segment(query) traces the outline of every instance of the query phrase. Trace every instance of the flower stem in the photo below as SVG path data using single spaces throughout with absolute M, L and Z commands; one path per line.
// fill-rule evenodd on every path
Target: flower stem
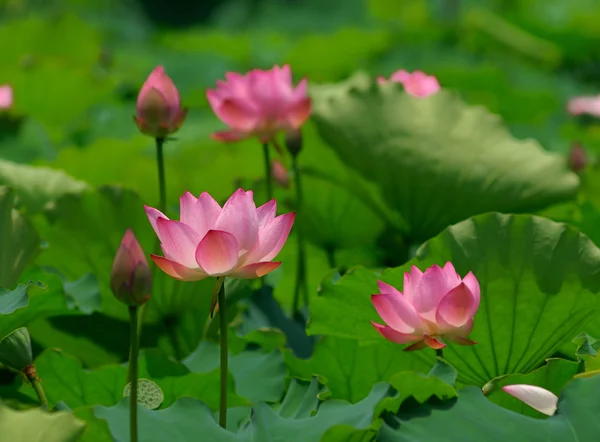
M 134 306 L 129 306 L 130 324 L 130 344 L 129 367 L 130 395 L 130 442 L 138 442 L 137 409 L 138 368 L 138 323 L 138 307 Z
M 272 184 L 271 165 L 270 158 L 269 143 L 263 143 L 263 150 L 265 165 L 265 177 L 266 187 L 267 201 L 269 201 L 273 198 L 272 193 Z
M 219 418 L 219 425 L 224 428 L 226 428 L 227 422 L 227 399 L 228 377 L 228 351 L 227 324 L 226 311 L 225 288 L 225 284 L 218 280 L 225 277 L 219 277 L 217 280 L 217 284 L 221 284 L 218 295 L 219 320 L 220 334 L 220 395 Z
M 31 364 L 22 370 L 28 380 L 32 385 L 39 400 L 42 408 L 48 409 L 48 401 L 45 392 L 43 388 L 39 377 L 33 364 Z
M 297 241 L 297 270 L 292 309 L 292 316 L 296 315 L 299 309 L 299 304 L 300 292 L 303 292 L 304 305 L 308 306 L 309 302 L 308 295 L 308 290 L 306 278 L 306 256 L 304 238 L 301 227 L 296 229 Z M 296 190 L 296 201 L 297 199 L 296 215 L 302 212 L 303 198 L 301 175 L 298 163 L 297 156 L 292 156 L 292 168 Z
M 159 188 L 159 210 L 165 214 L 166 214 L 166 184 L 164 166 L 163 148 L 165 140 L 165 138 L 156 138 L 156 156 L 158 172 Z
M 335 256 L 335 248 L 330 246 L 328 246 L 324 248 L 327 258 L 329 267 L 332 269 L 337 267 Z
M 443 348 L 438 349 L 434 350 L 436 351 L 436 358 L 443 358 Z

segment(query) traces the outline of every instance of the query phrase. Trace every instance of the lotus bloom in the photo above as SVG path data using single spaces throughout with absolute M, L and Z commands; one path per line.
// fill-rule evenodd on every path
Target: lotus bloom
M 257 208 L 254 202 L 252 192 L 238 189 L 222 207 L 205 191 L 197 198 L 187 191 L 180 199 L 180 221 L 171 220 L 158 210 L 146 206 L 146 213 L 161 243 L 165 257 L 150 255 L 153 260 L 165 273 L 179 280 L 194 281 L 210 277 L 227 276 L 237 278 L 249 279 L 261 277 L 277 268 L 281 262 L 272 262 L 283 246 L 293 225 L 295 214 L 291 213 L 276 216 L 276 201 L 272 200 Z
M 11 85 L 4 85 L 0 87 L 0 110 L 7 110 L 11 108 L 13 104 L 13 91 Z
M 158 138 L 165 138 L 166 136 L 175 132 L 180 128 L 187 114 L 187 109 L 181 109 L 180 99 L 178 91 L 175 85 L 165 72 L 163 66 L 158 66 L 151 73 L 143 85 L 138 95 L 137 104 L 137 115 L 134 119 L 140 131 L 145 134 Z
M 588 96 L 576 97 L 570 100 L 567 105 L 567 110 L 571 115 L 576 116 L 585 114 L 590 115 L 594 117 L 600 117 L 600 95 L 596 96 Z
M 502 387 L 502 390 L 523 402 L 538 411 L 549 416 L 553 416 L 557 409 L 558 397 L 551 392 L 543 388 L 537 386 L 525 384 L 515 384 Z
M 214 133 L 213 138 L 225 142 L 229 142 L 256 136 L 263 142 L 268 142 L 280 131 L 288 131 L 298 129 L 303 125 L 310 115 L 311 111 L 311 102 L 307 94 L 307 83 L 306 79 L 301 80 L 297 87 L 293 86 L 290 67 L 286 65 L 282 67 L 276 66 L 269 70 L 254 69 L 245 75 L 230 72 L 225 75 L 226 81 L 217 81 L 217 87 L 213 90 L 206 90 L 207 98 L 214 112 L 223 122 L 229 126 L 230 130 Z
M 427 346 L 434 349 L 440 349 L 446 346 L 443 339 L 462 345 L 471 345 L 476 343 L 467 338 L 473 326 L 474 316 L 480 304 L 480 287 L 476 278 L 471 271 L 462 280 L 455 270 L 450 261 L 442 268 L 436 265 L 427 269 L 424 273 L 414 266 L 404 274 L 404 284 L 403 293 L 382 281 L 378 281 L 380 293 L 372 296 L 372 301 L 378 313 L 387 325 L 371 322 L 385 339 L 401 344 L 414 343 L 404 351 L 419 350 Z
M 125 234 L 116 255 L 112 268 L 110 281 L 113 294 L 122 302 L 130 306 L 139 306 L 148 301 L 151 295 L 151 274 L 143 249 L 130 229 L 128 229 Z
M 428 75 L 421 71 L 417 71 L 410 73 L 404 70 L 399 70 L 391 75 L 389 81 L 401 83 L 407 93 L 413 96 L 421 98 L 436 94 L 440 89 L 440 85 L 436 77 Z M 388 80 L 380 76 L 377 81 L 382 84 L 388 81 Z

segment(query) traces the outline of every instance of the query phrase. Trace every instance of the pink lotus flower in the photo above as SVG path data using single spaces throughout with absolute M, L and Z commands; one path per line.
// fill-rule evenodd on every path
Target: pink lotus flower
M 4 85 L 0 87 L 0 110 L 7 110 L 11 108 L 13 104 L 13 91 L 11 85 Z
M 145 134 L 158 138 L 163 138 L 177 131 L 181 126 L 187 114 L 187 109 L 181 109 L 180 99 L 178 91 L 171 79 L 167 76 L 162 66 L 158 66 L 151 73 L 143 85 L 138 95 L 137 104 L 137 115 L 134 119 L 140 131 Z
M 404 70 L 399 70 L 391 75 L 389 81 L 391 81 L 403 84 L 406 92 L 413 96 L 421 98 L 436 94 L 440 89 L 440 85 L 436 77 L 428 75 L 421 71 L 417 71 L 410 73 Z M 383 84 L 389 80 L 381 76 L 378 79 L 378 83 Z
M 538 411 L 551 417 L 556 412 L 558 401 L 558 397 L 551 392 L 543 388 L 537 386 L 525 384 L 515 384 L 502 387 L 502 390 L 516 398 Z
M 197 198 L 187 191 L 180 199 L 181 221 L 170 220 L 164 214 L 153 208 L 145 206 L 147 215 L 160 241 L 165 257 L 151 255 L 152 260 L 166 273 L 179 280 L 194 281 L 210 277 L 225 276 L 248 279 L 261 277 L 277 268 L 281 262 L 271 262 L 283 247 L 293 225 L 295 214 L 289 213 L 276 217 L 276 201 L 272 200 L 257 208 L 253 199 L 253 192 L 238 189 L 222 207 L 205 191 Z
M 570 100 L 567 105 L 567 110 L 571 115 L 576 116 L 586 114 L 596 117 L 600 117 L 600 95 L 596 96 L 588 96 L 576 97 Z
M 269 141 L 280 131 L 288 131 L 300 128 L 310 116 L 311 110 L 311 102 L 307 94 L 307 83 L 306 79 L 301 80 L 297 87 L 293 86 L 290 67 L 286 65 L 282 67 L 276 66 L 268 71 L 257 69 L 251 71 L 244 76 L 237 73 L 227 73 L 225 81 L 217 81 L 217 88 L 206 92 L 207 98 L 215 114 L 226 124 L 230 126 L 230 130 L 213 134 L 214 139 L 225 142 L 229 142 L 256 136 L 263 142 Z
M 110 281 L 113 294 L 122 302 L 131 306 L 138 306 L 143 304 L 148 301 L 151 295 L 151 274 L 143 249 L 130 229 L 128 229 L 125 234 L 116 255 L 112 268 Z
M 419 350 L 427 346 L 434 349 L 440 349 L 446 346 L 442 338 L 461 345 L 471 345 L 476 343 L 466 338 L 473 327 L 474 316 L 480 304 L 480 285 L 471 271 L 463 279 L 457 274 L 452 264 L 449 262 L 442 268 L 436 265 L 429 268 L 423 273 L 414 265 L 404 276 L 404 294 L 382 281 L 377 281 L 381 294 L 372 295 L 372 301 L 378 313 L 387 325 L 371 322 L 381 335 L 388 340 L 401 344 L 412 343 L 405 351 Z

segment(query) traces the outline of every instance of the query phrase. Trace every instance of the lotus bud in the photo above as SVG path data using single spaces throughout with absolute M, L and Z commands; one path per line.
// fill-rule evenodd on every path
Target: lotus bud
M 303 139 L 302 134 L 300 129 L 296 130 L 290 131 L 286 133 L 285 142 L 287 149 L 294 158 L 299 154 L 302 149 L 303 145 Z
M 588 163 L 588 157 L 585 148 L 579 143 L 573 143 L 570 150 L 568 158 L 568 164 L 570 169 L 577 173 L 582 173 Z
M 140 306 L 149 300 L 152 286 L 151 281 L 151 273 L 143 250 L 141 246 L 130 229 L 128 229 L 124 236 L 114 261 L 111 273 L 111 288 L 115 296 L 122 302 L 130 306 Z
M 181 109 L 180 99 L 178 91 L 175 85 L 165 72 L 163 66 L 158 66 L 151 73 L 142 87 L 138 95 L 137 104 L 137 115 L 134 119 L 140 131 L 145 134 L 158 138 L 165 138 L 166 136 L 175 132 L 180 128 L 187 114 L 187 109 Z
M 15 370 L 21 371 L 33 363 L 31 341 L 28 329 L 23 327 L 15 330 L 0 341 L 0 363 Z
M 272 164 L 271 172 L 272 176 L 276 183 L 278 183 L 281 187 L 285 188 L 289 188 L 290 183 L 290 179 L 288 171 L 284 165 L 278 160 L 274 160 Z
M 11 85 L 4 85 L 0 87 L 0 110 L 8 110 L 12 107 L 13 103 L 13 91 Z

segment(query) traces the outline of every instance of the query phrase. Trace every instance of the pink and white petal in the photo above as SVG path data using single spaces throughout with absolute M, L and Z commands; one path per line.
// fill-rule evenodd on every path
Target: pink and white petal
M 259 278 L 269 273 L 279 267 L 281 263 L 279 262 L 261 262 L 244 266 L 236 270 L 228 276 L 233 278 L 248 279 L 252 279 Z
M 456 270 L 451 262 L 447 262 L 443 267 L 443 271 L 445 275 L 448 286 L 450 288 L 456 287 L 458 285 L 462 282 L 462 279 Z
M 276 257 L 285 243 L 288 237 L 295 220 L 295 213 L 292 212 L 278 216 L 268 223 L 260 230 L 257 241 L 244 260 L 245 263 L 250 264 L 256 262 L 265 262 L 270 261 Z
M 159 233 L 157 225 L 157 219 L 162 218 L 166 220 L 170 219 L 160 211 L 151 207 L 144 205 L 144 208 L 152 227 L 157 235 L 159 237 Z
M 423 273 L 420 269 L 413 265 L 410 270 L 410 272 L 405 272 L 404 276 L 403 291 L 404 295 L 408 301 L 414 305 L 414 301 L 419 292 L 418 293 L 418 288 L 423 275 Z
M 185 224 L 189 225 L 191 227 L 195 230 L 194 227 L 196 225 L 195 208 L 198 199 L 192 195 L 188 190 L 180 198 L 180 221 Z
M 208 277 L 208 275 L 199 269 L 191 269 L 181 265 L 164 257 L 154 255 L 150 255 L 155 264 L 164 272 L 173 278 L 184 281 L 196 281 L 204 279 Z
M 309 97 L 305 97 L 295 102 L 288 107 L 285 112 L 285 118 L 287 125 L 293 129 L 298 129 L 307 121 L 310 116 L 312 109 L 312 105 L 311 101 Z
M 447 346 L 436 337 L 433 337 L 426 335 L 424 335 L 424 344 L 430 348 L 437 350 L 445 347 Z
M 241 132 L 237 130 L 231 130 L 227 131 L 218 131 L 212 134 L 210 137 L 217 141 L 226 143 L 235 142 L 245 139 L 251 136 L 253 134 L 250 132 Z
M 305 78 L 298 83 L 293 93 L 292 99 L 295 101 L 299 101 L 303 99 L 307 98 L 307 79 Z
M 448 334 L 444 334 L 443 337 L 447 340 L 456 344 L 466 346 L 473 345 L 477 344 L 477 342 L 461 336 Z
M 162 218 L 157 219 L 158 236 L 161 242 L 161 245 L 165 254 L 168 259 L 175 261 L 184 266 L 190 268 L 197 268 L 195 256 L 196 248 L 201 239 L 197 232 L 185 224 L 177 221 L 169 220 Z
M 266 225 L 275 218 L 277 208 L 275 199 L 273 199 L 257 208 L 257 216 L 259 224 L 259 232 Z
M 474 316 L 479 307 L 480 303 L 480 286 L 478 280 L 472 272 L 469 272 L 462 281 L 469 289 L 473 295 L 474 301 L 472 308 L 471 316 Z
M 259 226 L 256 207 L 251 195 L 247 194 L 243 189 L 238 189 L 228 200 L 225 204 L 215 223 L 215 230 L 221 230 L 230 233 L 236 238 L 240 253 L 240 255 L 250 250 L 257 243 Z
M 558 403 L 558 397 L 551 392 L 543 388 L 537 386 L 525 384 L 515 384 L 502 387 L 503 391 L 518 399 L 531 407 L 544 414 L 550 416 L 554 415 L 556 411 Z
M 221 104 L 215 112 L 222 121 L 231 127 L 241 132 L 250 131 L 255 128 L 259 121 L 259 115 L 257 109 L 248 102 L 235 98 L 226 98 Z
M 438 306 L 435 315 L 436 323 L 445 329 L 448 327 L 458 328 L 464 326 L 469 320 L 473 318 L 473 306 L 475 302 L 474 296 L 466 285 L 466 284 L 462 283 L 451 290 L 443 297 Z
M 410 334 L 401 333 L 389 327 L 371 321 L 372 324 L 376 329 L 384 338 L 396 343 L 403 344 L 410 343 L 422 339 L 422 336 Z
M 395 72 L 391 75 L 390 80 L 396 82 L 403 83 L 411 78 L 411 74 L 405 70 L 400 70 Z
M 206 192 L 202 192 L 198 199 L 194 209 L 194 215 L 195 223 L 193 227 L 198 233 L 202 239 L 209 230 L 213 229 L 222 210 L 221 206 L 218 203 L 211 195 Z
M 195 256 L 197 264 L 210 276 L 221 276 L 230 274 L 237 266 L 238 260 L 238 243 L 235 237 L 231 234 L 227 232 L 218 230 L 210 230 L 200 242 L 196 250 Z
M 435 315 L 438 304 L 441 300 L 455 285 L 449 286 L 444 270 L 438 266 L 434 265 L 426 270 L 423 274 L 420 282 L 418 286 L 418 292 L 413 295 L 410 301 L 422 317 L 432 322 L 436 321 Z
M 414 308 L 403 296 L 399 296 L 386 294 L 372 295 L 371 299 L 378 313 L 385 323 L 396 331 L 407 334 L 422 334 L 425 326 L 422 320 Z
M 384 282 L 385 281 L 378 280 L 377 282 L 380 293 L 381 294 L 386 295 L 397 296 L 401 297 L 404 295 L 394 287 L 391 285 Z

